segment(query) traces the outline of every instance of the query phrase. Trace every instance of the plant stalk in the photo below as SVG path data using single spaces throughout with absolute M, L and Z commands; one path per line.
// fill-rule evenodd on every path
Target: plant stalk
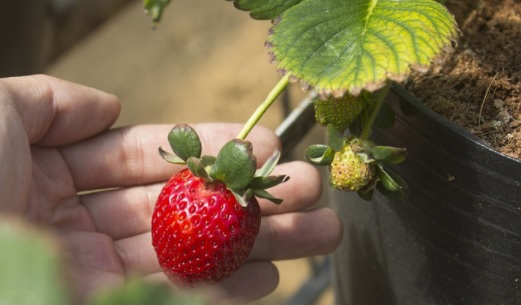
M 368 119 L 364 123 L 362 127 L 362 132 L 360 138 L 366 140 L 370 137 L 372 131 L 372 127 L 376 118 L 385 99 L 389 91 L 392 83 L 388 81 L 386 85 L 381 89 L 378 92 L 374 97 L 372 109 Z
M 239 139 L 244 140 L 254 127 L 277 98 L 283 91 L 286 87 L 289 82 L 289 73 L 288 73 L 282 77 L 269 93 L 265 100 L 260 104 L 245 124 L 242 129 L 239 133 L 236 138 Z

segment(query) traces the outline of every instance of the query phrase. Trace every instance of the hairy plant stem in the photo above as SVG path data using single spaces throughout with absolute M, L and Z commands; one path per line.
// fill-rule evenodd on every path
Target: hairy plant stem
M 286 87 L 289 82 L 289 73 L 282 77 L 269 93 L 265 100 L 260 104 L 245 124 L 242 129 L 239 133 L 236 138 L 239 139 L 244 140 L 254 127 L 277 98 L 283 91 Z
M 362 132 L 359 138 L 367 140 L 370 136 L 372 131 L 372 127 L 377 116 L 379 112 L 384 100 L 388 93 L 392 83 L 388 81 L 387 84 L 374 95 L 373 96 L 373 104 L 368 118 L 363 124 L 362 128 Z

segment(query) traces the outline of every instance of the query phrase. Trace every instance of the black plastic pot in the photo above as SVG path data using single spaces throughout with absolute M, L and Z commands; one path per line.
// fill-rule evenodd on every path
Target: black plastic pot
M 391 129 L 374 131 L 373 140 L 381 145 L 390 145 L 408 148 L 408 160 L 392 169 L 408 182 L 412 194 L 406 201 L 391 200 L 378 194 L 369 203 L 352 194 L 337 192 L 332 193 L 334 204 L 344 222 L 344 241 L 334 256 L 335 289 L 338 305 L 447 305 L 451 304 L 490 305 L 521 304 L 521 162 L 490 149 L 471 134 L 427 108 L 401 88 L 395 86 L 388 96 L 388 101 L 396 113 L 396 122 Z

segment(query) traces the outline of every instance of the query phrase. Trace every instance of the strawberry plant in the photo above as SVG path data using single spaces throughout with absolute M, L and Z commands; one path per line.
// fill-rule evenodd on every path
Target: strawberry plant
M 152 242 L 157 254 L 160 265 L 172 281 L 184 284 L 203 282 L 217 282 L 227 277 L 242 265 L 251 251 L 260 227 L 261 213 L 256 197 L 265 198 L 279 204 L 282 200 L 271 196 L 265 189 L 287 181 L 287 176 L 269 176 L 277 163 L 279 155 L 278 151 L 257 171 L 256 160 L 252 153 L 251 143 L 240 139 L 234 139 L 225 144 L 217 156 L 201 156 L 201 144 L 197 134 L 189 125 L 181 124 L 174 127 L 167 138 L 175 154 L 159 149 L 160 154 L 166 161 L 177 164 L 187 164 L 188 168 L 174 175 L 163 188 L 159 196 L 154 210 L 152 222 Z
M 181 175 L 198 177 L 205 188 L 223 183 L 222 190 L 228 192 L 247 210 L 256 205 L 254 197 L 258 196 L 281 202 L 268 194 L 265 189 L 285 181 L 287 177 L 270 177 L 269 172 L 276 162 L 271 162 L 267 169 L 256 175 L 253 158 L 245 138 L 261 117 L 290 83 L 299 83 L 304 90 L 313 90 L 317 122 L 327 127 L 328 144 L 313 144 L 305 151 L 306 158 L 315 165 L 328 166 L 330 170 L 330 185 L 335 189 L 358 192 L 363 199 L 370 199 L 376 190 L 388 196 L 402 198 L 408 195 L 407 183 L 388 168 L 388 164 L 397 164 L 405 160 L 406 148 L 381 146 L 369 140 L 373 127 L 389 127 L 393 121 L 393 112 L 383 103 L 392 83 L 404 81 L 413 70 L 425 71 L 441 52 L 450 46 L 457 33 L 455 21 L 443 5 L 432 0 L 233 0 L 234 7 L 247 12 L 255 20 L 272 20 L 273 25 L 269 31 L 265 42 L 271 62 L 277 62 L 277 68 L 282 77 L 246 123 L 243 130 L 217 157 L 199 155 L 199 149 L 182 147 L 197 147 L 194 132 L 179 132 L 181 140 L 169 137 L 175 155 L 160 151 L 164 158 L 170 162 L 187 164 L 192 174 L 185 173 Z M 179 242 L 170 236 L 183 230 L 184 216 L 175 216 L 179 230 L 166 233 L 161 232 L 155 241 L 160 260 L 172 260 L 164 265 L 167 273 L 179 280 L 179 271 L 171 271 L 170 266 L 188 264 L 200 275 L 212 268 L 213 263 L 202 259 L 196 264 L 186 262 L 175 253 L 175 258 L 165 254 L 172 249 L 163 250 L 164 244 Z M 155 24 L 160 21 L 169 0 L 144 0 L 145 10 L 151 14 Z M 175 215 L 188 215 L 181 201 L 163 193 L 158 201 L 159 210 L 164 205 L 175 206 Z M 178 178 L 174 177 L 164 189 L 175 189 Z M 207 275 L 210 280 L 222 279 L 220 275 Z M 155 216 L 163 226 L 164 216 L 159 216 L 157 210 Z M 254 230 L 257 222 L 251 221 L 250 229 Z M 197 245 L 193 247 L 208 247 L 204 239 L 204 246 Z M 236 269 L 235 264 L 227 270 Z M 189 143 L 182 144 L 187 138 Z

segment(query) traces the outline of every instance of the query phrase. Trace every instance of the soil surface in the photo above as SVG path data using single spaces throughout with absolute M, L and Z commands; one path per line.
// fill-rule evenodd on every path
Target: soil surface
M 460 36 L 455 47 L 450 53 L 444 54 L 443 64 L 434 65 L 429 73 L 420 75 L 415 73 L 404 86 L 434 110 L 467 129 L 497 150 L 512 157 L 521 159 L 521 0 L 449 0 L 446 4 L 455 17 L 460 29 Z

